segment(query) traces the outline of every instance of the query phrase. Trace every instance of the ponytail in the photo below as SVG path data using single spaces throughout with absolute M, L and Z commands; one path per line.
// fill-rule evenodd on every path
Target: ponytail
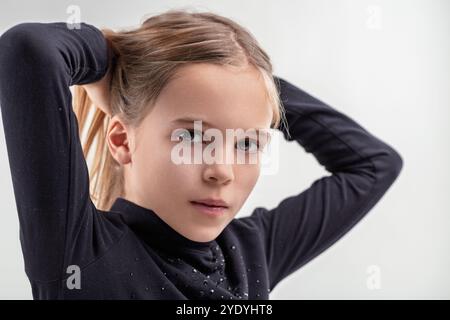
M 74 103 L 74 111 L 78 121 L 80 139 L 82 136 L 83 130 L 88 120 L 90 113 L 94 112 L 86 136 L 82 145 L 85 159 L 87 158 L 95 143 L 95 149 L 92 162 L 91 170 L 89 170 L 90 190 L 90 195 L 92 200 L 98 209 L 108 211 L 116 197 L 120 196 L 123 191 L 123 170 L 116 162 L 107 148 L 106 133 L 109 124 L 110 116 L 105 113 L 100 109 L 95 107 L 89 98 L 85 89 L 80 86 L 75 86 Z

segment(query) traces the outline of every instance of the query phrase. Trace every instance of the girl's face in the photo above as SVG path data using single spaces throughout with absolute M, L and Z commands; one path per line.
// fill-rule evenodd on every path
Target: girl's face
M 251 66 L 240 69 L 205 63 L 184 65 L 161 92 L 154 107 L 146 117 L 138 128 L 126 130 L 116 115 L 111 121 L 109 135 L 110 150 L 116 160 L 124 166 L 125 182 L 125 198 L 143 207 L 153 210 L 156 214 L 176 231 L 190 240 L 203 242 L 215 239 L 239 211 L 255 185 L 260 174 L 260 163 L 257 148 L 258 137 L 263 138 L 264 134 L 255 134 L 248 136 L 232 136 L 227 138 L 226 130 L 237 130 L 260 129 L 267 133 L 274 113 L 266 98 L 264 81 L 257 69 Z M 221 215 L 211 216 L 206 214 L 190 201 L 209 199 L 222 199 L 228 206 Z M 207 146 L 216 148 L 210 149 L 209 155 L 216 156 L 217 162 L 205 161 L 203 155 Z M 194 162 L 194 146 L 200 147 L 200 163 Z M 214 128 L 222 133 L 223 139 L 220 144 L 216 133 L 207 129 Z M 180 155 L 187 155 L 190 163 L 179 163 Z M 258 161 L 249 161 L 251 153 L 258 155 Z M 214 140 L 202 141 L 202 130 L 204 134 L 203 138 L 214 136 Z M 194 126 L 194 120 L 202 120 L 200 131 L 198 125 Z M 244 163 L 237 161 L 238 154 L 245 159 Z M 260 148 L 268 141 L 262 138 Z M 181 149 L 185 152 L 173 152 Z M 192 120 L 180 121 L 187 118 Z

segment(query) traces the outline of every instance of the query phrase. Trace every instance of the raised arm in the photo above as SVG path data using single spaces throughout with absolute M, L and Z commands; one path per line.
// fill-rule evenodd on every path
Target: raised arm
M 309 188 L 298 194 L 287 198 L 280 202 L 278 206 L 270 210 L 260 207 L 255 209 L 249 218 L 255 221 L 261 230 L 261 236 L 265 244 L 271 289 L 281 280 L 307 263 L 333 244 L 353 227 L 381 198 L 399 175 L 403 164 L 401 156 L 390 146 L 371 134 L 350 118 L 310 95 L 282 78 L 276 77 L 290 130 L 282 129 L 284 137 L 289 141 L 296 141 L 308 152 L 313 154 L 318 161 L 332 175 L 323 177 L 313 182 Z
M 30 279 L 41 281 L 52 281 L 61 277 L 67 264 L 72 264 L 68 257 L 75 246 L 76 239 L 98 225 L 96 210 L 89 196 L 89 182 L 87 166 L 83 155 L 78 133 L 78 124 L 72 108 L 72 97 L 68 86 L 88 83 L 98 80 L 106 73 L 108 67 L 107 44 L 100 30 L 83 22 L 80 29 L 69 29 L 65 22 L 54 23 L 21 23 L 7 30 L 0 38 L 0 104 L 10 168 L 20 226 L 20 238 L 24 257 L 26 273 Z M 81 264 L 91 258 L 92 252 L 86 249 L 84 257 L 77 260 L 77 264 Z

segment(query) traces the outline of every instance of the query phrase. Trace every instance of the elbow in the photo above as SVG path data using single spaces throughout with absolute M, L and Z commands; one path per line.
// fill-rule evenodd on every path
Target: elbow
M 48 40 L 48 32 L 46 32 L 44 24 L 33 22 L 29 22 L 25 23 L 21 23 L 13 26 L 3 33 L 0 37 L 0 64 L 18 64 L 31 61 L 37 63 L 48 55 L 52 48 Z M 33 59 L 27 58 L 32 56 Z
M 54 72 L 64 70 L 61 66 L 64 62 L 63 58 L 54 44 L 45 25 L 41 23 L 20 23 L 10 28 L 0 36 L 0 91 L 9 91 L 14 82 L 17 87 L 19 82 L 25 85 L 34 81 L 40 81 L 45 82 L 45 77 L 52 77 Z
M 389 166 L 388 164 L 389 170 L 389 175 L 395 180 L 400 174 L 403 168 L 403 164 L 404 162 L 402 156 L 395 150 L 391 148 L 388 159 Z
M 20 23 L 13 26 L 6 30 L 0 37 L 0 46 L 3 51 L 12 50 L 16 50 L 22 46 L 31 44 L 35 37 L 34 33 L 35 29 L 35 23 Z
M 393 183 L 399 176 L 403 168 L 404 162 L 403 157 L 394 149 L 389 146 L 387 146 L 386 152 L 381 156 L 374 159 L 373 160 L 375 170 L 375 174 L 377 177 L 377 181 L 382 182 L 385 188 L 389 188 Z

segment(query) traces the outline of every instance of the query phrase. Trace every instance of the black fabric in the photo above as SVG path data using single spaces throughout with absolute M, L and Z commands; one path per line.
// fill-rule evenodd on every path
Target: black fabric
M 285 138 L 298 144 L 313 155 L 330 174 L 314 181 L 309 188 L 285 199 L 272 209 L 257 206 L 250 216 L 234 219 L 215 240 L 204 243 L 192 241 L 177 233 L 154 212 L 122 198 L 117 198 L 109 212 L 97 210 L 89 196 L 89 177 L 78 134 L 78 125 L 71 103 L 72 97 L 68 86 L 95 82 L 106 73 L 108 66 L 106 41 L 99 29 L 83 22 L 80 29 L 69 29 L 63 22 L 43 23 L 20 23 L 8 30 L 0 37 L 0 104 L 12 180 L 20 225 L 20 237 L 25 263 L 25 272 L 30 280 L 34 299 L 269 299 L 269 293 L 280 281 L 300 268 L 333 244 L 356 224 L 382 197 L 400 173 L 403 163 L 401 156 L 390 146 L 368 132 L 353 120 L 280 77 L 275 77 L 286 112 L 289 128 L 281 128 Z M 66 281 L 71 274 L 66 271 L 72 264 L 81 268 L 81 289 L 68 289 Z

